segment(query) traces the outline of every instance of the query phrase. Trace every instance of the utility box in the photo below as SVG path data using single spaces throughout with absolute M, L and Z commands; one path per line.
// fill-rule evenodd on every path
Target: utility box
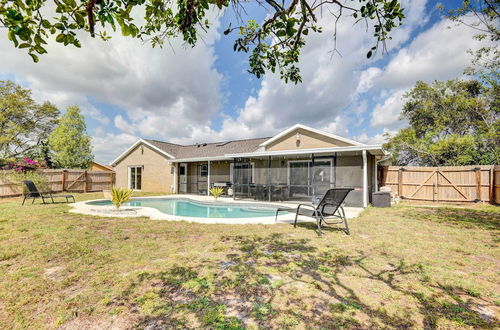
M 379 191 L 381 192 L 376 192 L 372 194 L 372 203 L 374 207 L 390 207 L 391 205 L 391 193 L 387 191 Z

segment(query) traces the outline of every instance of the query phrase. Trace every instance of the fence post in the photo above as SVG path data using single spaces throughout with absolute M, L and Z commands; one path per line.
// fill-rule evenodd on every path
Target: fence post
M 476 173 L 476 202 L 480 202 L 482 201 L 481 194 L 481 168 L 478 167 L 474 168 L 474 169 Z
M 85 169 L 84 174 L 84 193 L 87 193 L 88 188 L 87 184 L 88 184 L 87 176 L 87 172 Z
M 489 182 L 489 200 L 490 204 L 494 204 L 495 201 L 494 196 L 494 187 L 495 183 L 494 178 L 494 167 L 492 167 L 491 169 L 490 167 Z
M 400 198 L 402 197 L 403 181 L 403 168 L 400 168 L 398 171 L 398 197 Z
M 64 168 L 61 172 L 61 176 L 62 188 L 62 192 L 66 191 L 65 190 L 66 176 L 66 171 Z

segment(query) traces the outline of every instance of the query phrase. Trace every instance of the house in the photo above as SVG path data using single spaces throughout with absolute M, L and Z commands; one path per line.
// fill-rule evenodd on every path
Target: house
M 89 171 L 101 171 L 112 172 L 113 170 L 114 169 L 110 166 L 101 164 L 94 161 L 92 161 L 88 168 Z
M 311 200 L 312 196 L 321 194 L 331 187 L 350 187 L 354 188 L 346 201 L 349 206 L 367 206 L 377 186 L 377 163 L 385 154 L 380 145 L 368 145 L 299 124 L 270 137 L 188 145 L 182 145 L 141 138 L 112 162 L 116 175 L 116 185 L 144 191 L 189 194 L 207 194 L 210 187 L 216 186 L 229 187 L 235 198 L 250 198 L 262 200 Z

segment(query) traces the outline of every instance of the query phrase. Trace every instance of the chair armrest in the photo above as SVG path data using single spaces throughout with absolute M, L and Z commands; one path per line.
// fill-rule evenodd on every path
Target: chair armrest
M 298 214 L 300 209 L 300 207 L 309 207 L 313 209 L 314 210 L 316 210 L 316 207 L 312 205 L 308 204 L 298 204 L 296 211 L 296 214 Z

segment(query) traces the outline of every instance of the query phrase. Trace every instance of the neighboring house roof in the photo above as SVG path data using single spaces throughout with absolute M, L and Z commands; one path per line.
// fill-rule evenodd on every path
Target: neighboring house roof
M 92 161 L 90 166 L 88 167 L 91 169 L 93 168 L 91 167 L 96 167 L 102 169 L 102 170 L 106 170 L 113 171 L 113 168 L 110 166 L 98 163 L 99 162 Z
M 205 143 L 189 145 L 182 145 L 155 140 L 147 139 L 140 139 L 111 163 L 116 164 L 125 157 L 141 143 L 146 145 L 172 160 L 177 162 L 186 160 L 187 161 L 218 159 L 222 159 L 228 157 L 247 157 L 252 154 L 256 155 L 261 154 L 273 154 L 273 152 L 266 152 L 264 147 L 295 130 L 302 129 L 350 144 L 352 146 L 329 148 L 321 148 L 329 151 L 335 149 L 348 151 L 349 150 L 372 150 L 377 147 L 381 150 L 381 146 L 370 146 L 326 132 L 303 125 L 297 124 L 282 132 L 273 137 L 269 137 L 228 141 L 212 143 Z M 291 150 L 292 153 L 302 153 L 307 152 L 310 150 Z M 280 153 L 287 153 L 287 150 L 277 152 Z

